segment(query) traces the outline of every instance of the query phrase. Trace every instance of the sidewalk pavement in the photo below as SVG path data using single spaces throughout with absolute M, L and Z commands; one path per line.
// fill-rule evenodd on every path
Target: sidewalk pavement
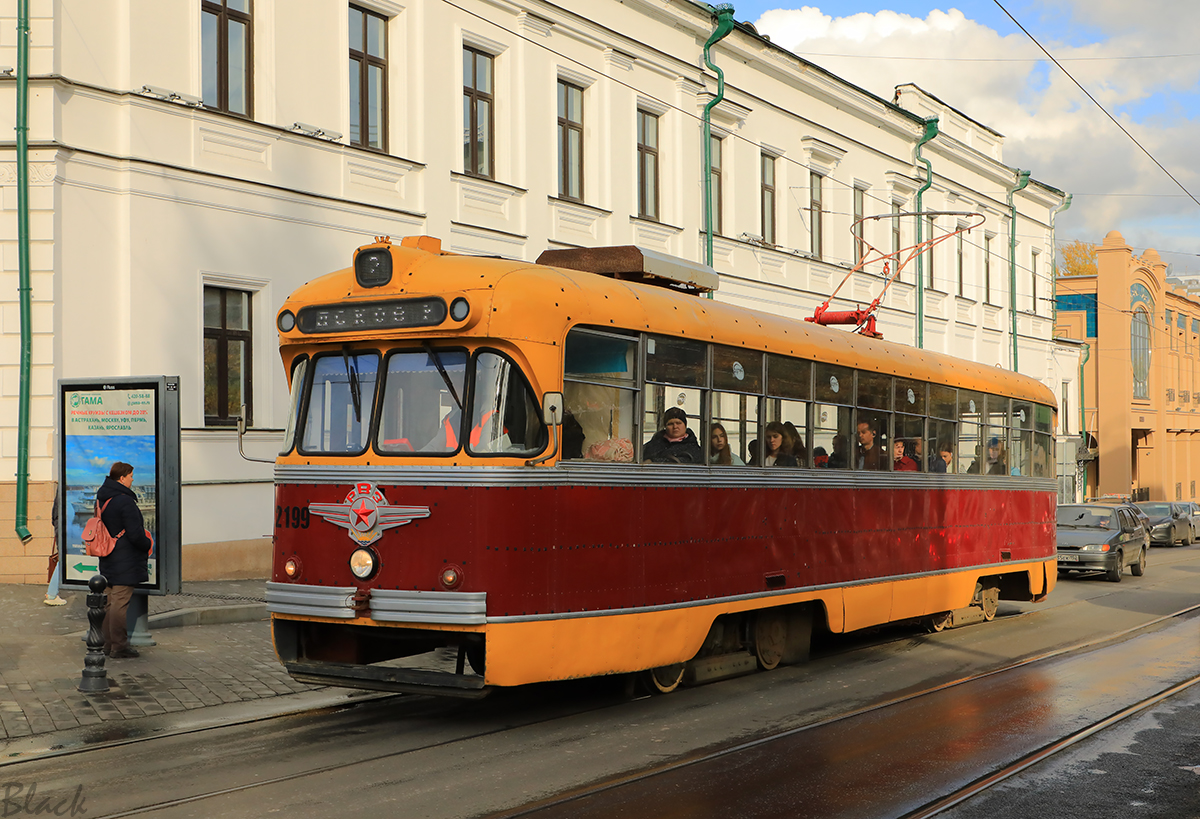
M 78 692 L 87 646 L 81 638 L 88 631 L 86 592 L 61 591 L 68 604 L 57 608 L 43 605 L 45 586 L 0 584 L 0 609 L 5 612 L 6 625 L 0 632 L 0 763 L 49 751 L 136 736 L 146 731 L 161 732 L 216 721 L 261 717 L 344 702 L 356 696 L 354 691 L 303 684 L 292 680 L 274 656 L 265 604 L 265 580 L 184 582 L 181 595 L 149 596 L 149 630 L 155 646 L 139 648 L 140 658 L 105 660 L 110 691 L 98 695 Z

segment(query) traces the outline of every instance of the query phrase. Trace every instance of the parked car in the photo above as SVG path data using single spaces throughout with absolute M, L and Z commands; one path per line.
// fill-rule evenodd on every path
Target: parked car
M 1057 510 L 1057 565 L 1060 576 L 1075 571 L 1103 571 L 1109 581 L 1120 582 L 1127 564 L 1134 576 L 1143 576 L 1147 562 L 1148 540 L 1146 531 L 1136 514 L 1126 505 L 1107 505 L 1078 504 L 1059 506 Z
M 1193 542 L 1200 541 L 1200 503 L 1193 502 L 1185 502 L 1182 504 L 1188 511 L 1192 527 L 1192 538 Z
M 1176 541 L 1190 546 L 1194 538 L 1192 521 L 1189 512 L 1182 503 L 1159 501 L 1148 501 L 1135 504 L 1150 518 L 1150 538 L 1152 545 L 1173 545 Z

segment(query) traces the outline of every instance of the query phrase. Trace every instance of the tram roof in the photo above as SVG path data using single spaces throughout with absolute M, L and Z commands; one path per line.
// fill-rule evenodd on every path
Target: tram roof
M 327 343 L 342 344 L 351 339 L 376 340 L 414 335 L 424 338 L 500 338 L 561 346 L 569 329 L 580 325 L 617 331 L 647 332 L 782 354 L 1033 401 L 1053 407 L 1057 403 L 1051 390 L 1033 377 L 947 355 L 697 296 L 665 287 L 616 279 L 584 271 L 539 265 L 521 261 L 443 253 L 436 239 L 414 237 L 390 248 L 393 264 L 392 280 L 382 287 L 364 288 L 358 284 L 352 267 L 317 278 L 294 291 L 280 309 L 294 314 L 307 305 L 349 304 L 437 295 L 449 303 L 460 294 L 472 304 L 469 318 L 461 323 L 448 319 L 436 327 L 347 333 L 305 334 L 296 329 L 280 333 L 281 347 Z M 376 243 L 360 250 L 387 247 Z

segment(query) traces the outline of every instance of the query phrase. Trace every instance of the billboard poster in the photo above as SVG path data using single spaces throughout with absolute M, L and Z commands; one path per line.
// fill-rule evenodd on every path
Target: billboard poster
M 162 564 L 164 537 L 164 511 L 168 512 L 167 528 L 176 515 L 163 508 L 162 500 L 169 506 L 178 507 L 178 478 L 164 461 L 164 390 L 164 379 L 145 380 L 115 379 L 106 383 L 80 383 L 60 382 L 61 422 L 60 512 L 61 578 L 65 585 L 84 584 L 98 572 L 98 558 L 86 555 L 82 540 L 82 527 L 94 513 L 96 492 L 108 476 L 112 464 L 119 461 L 133 465 L 133 486 L 145 525 L 154 541 L 154 551 L 148 559 L 149 582 L 140 588 L 163 591 Z M 169 385 L 171 399 L 177 397 L 177 381 Z M 166 430 L 165 439 L 171 440 L 172 430 Z M 178 428 L 172 433 L 177 442 Z

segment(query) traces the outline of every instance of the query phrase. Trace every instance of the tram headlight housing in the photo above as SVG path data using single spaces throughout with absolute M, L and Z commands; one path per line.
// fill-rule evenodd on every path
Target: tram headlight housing
M 361 287 L 368 288 L 380 287 L 389 283 L 392 278 L 392 257 L 389 248 L 360 251 L 356 255 L 354 263 L 356 281 Z
M 292 556 L 285 561 L 283 568 L 284 575 L 290 580 L 294 580 L 298 578 L 302 572 L 302 567 L 298 557 Z
M 466 298 L 458 297 L 453 300 L 450 305 L 449 310 L 450 317 L 455 321 L 464 321 L 468 316 L 470 312 L 470 305 Z
M 361 580 L 366 580 L 372 577 L 377 571 L 379 567 L 379 557 L 371 548 L 364 547 L 355 550 L 351 555 L 349 561 L 349 567 L 354 576 Z
M 295 315 L 289 310 L 285 310 L 279 314 L 277 321 L 277 326 L 280 331 L 286 333 L 294 329 L 296 325 Z
M 451 564 L 445 567 L 439 575 L 439 582 L 442 587 L 447 590 L 452 590 L 457 588 L 462 584 L 464 576 L 463 571 L 459 566 Z

